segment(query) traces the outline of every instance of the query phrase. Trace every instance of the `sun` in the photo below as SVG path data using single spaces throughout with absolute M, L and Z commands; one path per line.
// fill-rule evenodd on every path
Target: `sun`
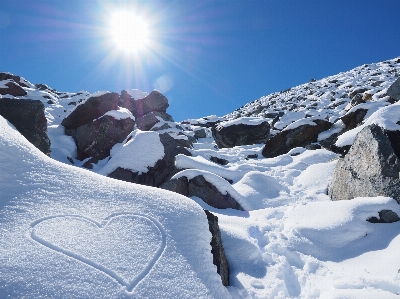
M 148 26 L 144 20 L 139 16 L 131 12 L 123 11 L 114 13 L 111 17 L 110 31 L 113 41 L 118 48 L 124 51 L 129 52 L 136 52 L 139 50 L 143 49 L 148 45 L 149 41 L 149 30 Z

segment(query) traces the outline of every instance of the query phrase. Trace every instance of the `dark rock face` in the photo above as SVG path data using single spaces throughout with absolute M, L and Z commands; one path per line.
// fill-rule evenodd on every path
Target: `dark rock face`
M 169 179 L 178 172 L 175 166 L 175 159 L 176 155 L 181 154 L 191 156 L 190 152 L 179 144 L 178 142 L 167 133 L 163 133 L 165 134 L 160 134 L 160 140 L 164 147 L 164 157 L 160 160 L 158 160 L 154 167 L 149 167 L 148 172 L 139 174 L 138 172 L 135 172 L 121 168 L 118 168 L 114 171 L 108 175 L 109 177 L 125 181 L 156 187 L 158 187 Z
M 205 179 L 202 175 L 199 175 L 189 180 L 184 176 L 177 179 L 170 180 L 161 186 L 161 188 L 179 193 L 186 196 L 190 197 L 195 196 L 201 198 L 204 202 L 213 207 L 221 209 L 230 208 L 240 210 L 244 210 L 241 206 L 229 193 L 223 194 L 213 185 Z
M 394 212 L 390 210 L 383 210 L 378 213 L 379 215 L 379 219 L 375 217 L 368 218 L 367 221 L 373 223 L 391 223 L 395 222 L 400 221 L 400 219 L 398 215 Z
M 350 110 L 353 106 L 354 107 L 362 103 L 366 103 L 365 102 L 363 99 L 363 98 L 362 94 L 356 94 L 355 96 L 351 98 L 351 100 L 349 104 L 350 106 Z
M 19 86 L 24 87 L 29 87 L 29 86 L 25 84 L 25 83 L 21 81 L 21 77 L 19 76 L 17 76 L 7 73 L 0 72 L 0 81 L 7 80 L 12 80 L 17 83 L 18 83 Z
M 400 167 L 400 161 L 395 152 L 389 139 L 380 127 L 376 125 L 366 126 L 360 133 L 358 133 L 354 142 L 346 156 L 338 161 L 328 188 L 328 194 L 332 200 L 348 200 L 357 197 L 363 196 L 367 197 L 384 196 L 392 197 L 400 203 L 400 181 L 399 177 Z
M 225 286 L 229 286 L 229 267 L 224 250 L 221 237 L 220 229 L 218 223 L 218 217 L 214 215 L 210 212 L 208 210 L 204 210 L 207 216 L 208 223 L 209 225 L 209 229 L 212 235 L 212 239 L 210 243 L 212 248 L 211 252 L 213 255 L 213 264 L 217 266 L 217 273 L 221 276 L 222 284 Z
M 212 135 L 215 141 L 219 148 L 230 148 L 235 146 L 257 144 L 261 143 L 265 143 L 268 139 L 270 135 L 270 124 L 266 121 L 257 125 L 253 125 L 241 124 L 226 126 L 217 125 L 212 127 Z
M 129 118 L 118 120 L 110 116 L 106 115 L 88 124 L 78 127 L 75 138 L 77 146 L 78 155 L 78 159 L 82 160 L 88 157 L 93 157 L 93 162 L 103 159 L 110 155 L 111 148 L 117 143 L 123 142 L 123 141 L 134 128 L 135 123 L 133 119 Z
M 225 165 L 229 164 L 229 161 L 225 159 L 212 156 L 211 158 L 210 156 L 210 161 L 211 161 L 220 165 Z
M 199 138 L 205 138 L 207 137 L 206 132 L 204 128 L 200 128 L 202 129 L 198 129 L 194 131 L 194 137 L 198 139 Z
M 66 132 L 72 129 L 76 129 L 81 126 L 87 124 L 91 123 L 93 120 L 103 116 L 106 112 L 117 109 L 119 101 L 119 95 L 116 93 L 107 93 L 97 97 L 93 97 L 89 98 L 86 102 L 76 107 L 76 109 L 62 121 L 61 125 L 65 126 Z
M 138 117 L 143 116 L 150 112 L 157 111 L 162 112 L 166 112 L 166 110 L 169 106 L 167 98 L 157 91 L 152 91 L 149 95 L 142 99 L 137 100 L 136 103 L 136 112 Z
M 358 126 L 363 120 L 368 111 L 367 109 L 358 109 L 349 113 L 348 113 L 341 117 L 341 119 L 345 125 L 346 126 L 346 130 L 349 130 L 354 128 Z
M 262 155 L 267 158 L 270 158 L 285 154 L 295 147 L 304 147 L 312 143 L 317 141 L 318 135 L 322 132 L 327 130 L 331 128 L 332 125 L 333 124 L 325 120 L 319 119 L 312 120 L 316 125 L 313 126 L 308 124 L 302 125 L 296 128 L 288 130 L 283 131 L 279 133 L 266 142 L 262 152 Z
M 394 100 L 399 101 L 400 99 L 400 78 L 398 78 L 388 89 L 387 93 L 390 97 L 391 98 L 396 99 Z
M 160 121 L 158 117 L 166 121 L 173 121 L 173 119 L 170 115 L 165 112 L 156 111 L 152 111 L 142 116 L 137 116 L 136 118 L 137 126 L 140 130 L 147 131 L 149 130 L 156 124 Z
M 2 116 L 15 126 L 18 131 L 30 142 L 41 151 L 47 155 L 50 155 L 50 141 L 47 135 L 47 121 L 44 114 L 44 106 L 42 102 L 38 100 L 23 100 L 2 98 L 0 101 L 0 115 Z
M 21 86 L 16 83 L 12 81 L 9 82 L 5 84 L 8 88 L 0 88 L 0 95 L 6 95 L 19 96 L 23 96 L 27 95 L 27 93 Z

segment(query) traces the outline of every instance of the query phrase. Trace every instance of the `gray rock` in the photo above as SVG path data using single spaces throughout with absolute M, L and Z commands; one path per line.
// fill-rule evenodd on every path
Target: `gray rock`
M 346 110 L 349 110 L 354 107 L 362 103 L 366 103 L 365 102 L 363 99 L 363 98 L 362 94 L 356 94 L 355 96 L 351 98 L 351 100 L 349 104 L 346 108 Z
M 217 272 L 221 277 L 222 284 L 225 286 L 229 286 L 229 267 L 222 242 L 220 230 L 218 223 L 218 217 L 213 214 L 207 210 L 204 210 L 207 216 L 208 223 L 209 225 L 209 229 L 212 235 L 212 238 L 210 244 L 212 249 L 211 252 L 213 255 L 213 263 L 217 268 Z
M 138 116 L 136 117 L 137 127 L 141 130 L 145 131 L 149 131 L 152 127 L 160 121 L 159 117 L 160 118 L 166 121 L 170 121 L 172 122 L 174 121 L 172 117 L 168 114 L 166 112 L 152 111 L 142 116 Z
M 11 81 L 5 84 L 8 87 L 6 88 L 0 88 L 0 95 L 11 95 L 16 97 L 20 96 L 24 96 L 27 95 L 27 92 L 18 84 L 15 82 Z
M 172 191 L 190 197 L 195 196 L 201 198 L 204 202 L 213 207 L 221 209 L 230 208 L 240 210 L 244 210 L 240 205 L 229 193 L 223 194 L 213 185 L 210 182 L 206 181 L 202 175 L 199 175 L 189 180 L 184 176 L 177 179 L 173 179 L 168 181 L 159 187 L 164 189 Z
M 265 121 L 257 125 L 253 125 L 241 124 L 226 126 L 220 125 L 213 126 L 211 130 L 214 139 L 219 148 L 230 148 L 235 146 L 257 144 L 261 143 L 265 143 L 268 139 L 270 135 L 270 127 L 269 122 Z
M 311 120 L 317 125 L 310 125 L 308 124 L 302 125 L 296 128 L 283 131 L 277 134 L 269 140 L 266 143 L 262 151 L 262 155 L 267 158 L 270 158 L 285 154 L 295 147 L 304 147 L 314 142 L 316 142 L 320 133 L 329 129 L 333 124 L 325 120 L 320 119 Z
M 76 141 L 78 155 L 78 159 L 82 160 L 88 157 L 94 157 L 92 162 L 96 162 L 105 158 L 110 155 L 110 151 L 115 144 L 123 142 L 130 132 L 134 129 L 135 121 L 130 118 L 122 119 L 118 120 L 111 116 L 106 115 L 88 124 L 83 125 L 77 128 L 75 139 Z
M 384 133 L 382 128 L 376 125 L 369 125 L 357 134 L 354 142 L 346 156 L 338 161 L 329 184 L 328 193 L 332 200 L 348 200 L 357 197 L 366 197 L 385 196 L 392 197 L 400 203 L 400 181 L 399 177 L 400 167 L 400 161 L 396 155 L 389 139 Z
M 213 207 L 221 209 L 230 208 L 240 210 L 245 210 L 241 206 L 229 193 L 223 194 L 213 185 L 209 182 L 205 180 L 203 176 L 199 175 L 189 180 L 189 192 L 188 196 L 190 197 L 195 196 L 201 198 L 204 202 Z
M 206 132 L 204 128 L 200 128 L 202 129 L 198 129 L 194 130 L 194 137 L 198 139 L 201 138 L 205 138 L 207 137 Z
M 149 95 L 142 99 L 138 99 L 136 102 L 136 113 L 137 117 L 143 116 L 149 113 L 150 112 L 158 111 L 159 112 L 166 112 L 166 110 L 169 106 L 167 98 L 158 91 L 152 91 Z
M 358 109 L 349 113 L 348 113 L 341 117 L 342 122 L 345 124 L 346 128 L 347 131 L 356 127 L 363 121 L 364 117 L 368 111 L 367 109 Z
M 399 101 L 400 99 L 400 78 L 398 78 L 388 89 L 387 93 L 390 97 L 391 98 L 396 99 L 394 100 Z
M 400 221 L 400 219 L 398 215 L 394 212 L 390 210 L 383 210 L 378 213 L 379 215 L 379 219 L 375 217 L 368 218 L 367 221 L 373 223 L 391 223 Z
M 75 130 L 79 127 L 83 125 L 91 123 L 94 120 L 104 115 L 106 112 L 117 109 L 119 101 L 119 95 L 116 93 L 107 93 L 97 97 L 93 97 L 89 98 L 86 102 L 78 106 L 62 121 L 61 125 L 65 127 L 67 133 L 71 130 Z M 71 135 L 74 133 L 69 133 Z
M 42 102 L 38 100 L 25 100 L 2 98 L 0 101 L 0 115 L 2 116 L 15 126 L 16 129 L 30 142 L 41 151 L 47 155 L 50 155 L 50 141 L 47 134 L 47 121 L 44 114 L 44 106 Z

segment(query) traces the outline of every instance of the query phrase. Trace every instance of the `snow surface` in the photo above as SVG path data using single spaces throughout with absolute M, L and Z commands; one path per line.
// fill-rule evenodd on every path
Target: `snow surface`
M 135 120 L 135 118 L 131 112 L 128 109 L 124 108 L 118 107 L 118 110 L 113 110 L 106 112 L 103 116 L 99 117 L 101 118 L 105 116 L 110 116 L 117 120 L 120 120 L 130 118 L 134 120 Z
M 360 88 L 366 88 L 373 100 L 353 109 L 365 108 L 369 110 L 360 126 L 341 135 L 335 145 L 351 145 L 357 132 L 369 124 L 376 123 L 389 130 L 400 130 L 400 103 L 388 105 L 387 89 L 397 78 L 400 71 L 400 58 L 361 66 L 355 69 L 263 97 L 223 117 L 213 115 L 179 124 L 185 131 L 168 122 L 171 129 L 154 132 L 133 131 L 124 142 L 114 146 L 109 157 L 99 162 L 89 171 L 80 167 L 85 161 L 76 160 L 76 147 L 71 137 L 66 136 L 60 123 L 74 108 L 90 96 L 89 92 L 71 93 L 48 90 L 38 91 L 29 81 L 28 95 L 44 102 L 52 153 L 49 159 L 30 144 L 6 121 L 0 117 L 0 269 L 0 298 L 299 298 L 400 298 L 400 222 L 388 224 L 366 222 L 369 217 L 377 217 L 381 210 L 389 209 L 400 214 L 400 206 L 392 198 L 378 197 L 332 202 L 327 194 L 328 185 L 339 156 L 325 149 L 311 150 L 295 148 L 283 155 L 268 159 L 261 157 L 262 144 L 217 149 L 209 128 L 205 128 L 207 136 L 193 144 L 192 157 L 177 155 L 176 166 L 181 171 L 174 177 L 202 175 L 222 192 L 230 192 L 247 211 L 213 208 L 196 197 L 190 199 L 168 191 L 114 180 L 103 176 L 120 167 L 137 172 L 145 172 L 165 155 L 157 133 L 167 132 L 175 136 L 193 136 L 193 132 L 208 123 L 234 121 L 242 117 L 264 118 L 273 123 L 271 114 L 285 113 L 273 126 L 272 135 L 320 117 L 335 123 L 331 129 L 320 134 L 318 140 L 323 140 L 345 129 L 340 117 L 349 112 L 345 109 L 351 101 L 350 94 Z M 222 239 L 230 270 L 230 287 L 223 287 L 212 261 L 207 220 L 201 208 L 209 210 L 218 216 Z M 210 161 L 211 157 L 228 160 L 228 165 L 220 165 Z
M 0 205 L 0 298 L 167 298 L 171 296 L 178 298 L 230 298 L 229 293 L 223 285 L 212 261 L 209 242 L 211 237 L 205 213 L 196 203 L 185 197 L 167 191 L 115 180 L 55 161 L 43 154 L 34 147 L 0 116 L 0 161 L 2 168 L 0 175 L 1 198 Z
M 256 117 L 240 117 L 242 118 L 226 121 L 219 123 L 219 126 L 225 127 L 229 127 L 229 126 L 242 124 L 249 125 L 258 125 L 262 123 L 268 121 L 264 118 Z

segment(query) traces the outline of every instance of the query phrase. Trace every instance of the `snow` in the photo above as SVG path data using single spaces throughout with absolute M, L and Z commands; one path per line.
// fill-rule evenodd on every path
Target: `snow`
M 211 237 L 205 213 L 198 205 L 188 198 L 167 191 L 115 180 L 55 161 L 37 150 L 0 116 L 0 160 L 2 167 L 0 178 L 1 193 L 0 210 L 0 298 L 158 298 L 173 294 L 180 298 L 229 298 L 229 292 L 222 285 L 212 261 L 209 242 Z
M 66 136 L 60 122 L 76 107 L 69 102 L 83 103 L 91 94 L 87 93 L 55 93 L 50 90 L 39 91 L 32 85 L 25 91 L 45 104 L 51 148 L 51 157 L 45 156 L 29 143 L 8 123 L 0 117 L 0 292 L 1 298 L 279 298 L 398 298 L 400 294 L 400 222 L 385 224 L 365 221 L 371 217 L 377 217 L 380 211 L 388 209 L 400 214 L 400 206 L 395 200 L 385 197 L 361 197 L 346 201 L 331 201 L 326 192 L 339 155 L 325 149 L 308 150 L 299 146 L 275 158 L 266 159 L 261 156 L 263 145 L 248 145 L 218 149 L 211 137 L 211 129 L 201 126 L 215 121 L 227 124 L 262 121 L 266 113 L 285 113 L 274 125 L 273 134 L 294 128 L 318 118 L 335 122 L 331 129 L 320 134 L 318 140 L 323 140 L 345 129 L 340 117 L 346 114 L 345 108 L 350 102 L 350 94 L 356 89 L 367 88 L 373 100 L 349 110 L 369 109 L 361 125 L 338 136 L 337 146 L 351 145 L 357 132 L 368 124 L 377 124 L 388 130 L 400 130 L 400 103 L 388 105 L 387 88 L 396 80 L 400 65 L 397 59 L 358 67 L 349 71 L 267 96 L 247 104 L 233 113 L 220 117 L 213 115 L 196 120 L 188 120 L 181 124 L 185 131 L 178 130 L 175 123 L 167 122 L 173 128 L 155 132 L 135 130 L 122 143 L 114 145 L 110 156 L 94 165 L 91 171 L 81 168 L 84 161 L 76 160 L 76 147 L 72 137 Z M 119 167 L 140 173 L 146 171 L 164 157 L 164 149 L 159 138 L 159 133 L 167 132 L 175 137 L 181 132 L 189 136 L 195 130 L 205 128 L 208 137 L 199 139 L 190 150 L 192 156 L 177 155 L 175 165 L 179 171 L 173 178 L 202 176 L 224 194 L 230 193 L 247 211 L 213 208 L 197 197 L 188 198 L 165 190 L 114 180 L 105 176 Z M 223 287 L 212 260 L 207 219 L 202 209 L 208 209 L 218 217 L 222 240 L 230 269 L 230 287 Z M 116 118 L 131 117 L 127 110 L 119 109 L 108 114 Z M 127 91 L 135 100 L 146 94 L 136 90 Z M 220 165 L 211 161 L 211 156 L 227 160 L 228 165 Z M 378 80 L 383 82 L 377 86 L 372 85 Z M 52 98 L 52 105 L 44 95 Z
M 98 91 L 91 94 L 90 95 L 89 97 L 99 97 L 108 93 L 110 92 L 106 90 L 100 90 L 102 91 Z
M 242 124 L 247 125 L 258 125 L 264 122 L 266 122 L 266 119 L 257 117 L 242 117 L 242 118 L 231 120 L 219 123 L 218 125 L 222 127 L 229 127 L 229 126 Z
M 146 132 L 137 130 L 127 137 L 128 141 L 123 144 L 119 144 L 115 145 L 111 152 L 111 158 L 109 161 L 98 173 L 104 175 L 108 175 L 118 168 L 123 168 L 140 174 L 148 172 L 148 167 L 154 167 L 157 161 L 164 157 L 164 148 L 159 138 L 159 134 L 155 132 Z
M 129 95 L 136 100 L 144 98 L 149 94 L 146 92 L 144 92 L 138 89 L 130 89 L 126 90 Z
M 101 118 L 105 116 L 110 116 L 117 120 L 120 120 L 130 118 L 134 120 L 135 120 L 135 118 L 129 110 L 125 108 L 118 107 L 118 110 L 113 110 L 106 112 L 103 116 L 99 117 Z

